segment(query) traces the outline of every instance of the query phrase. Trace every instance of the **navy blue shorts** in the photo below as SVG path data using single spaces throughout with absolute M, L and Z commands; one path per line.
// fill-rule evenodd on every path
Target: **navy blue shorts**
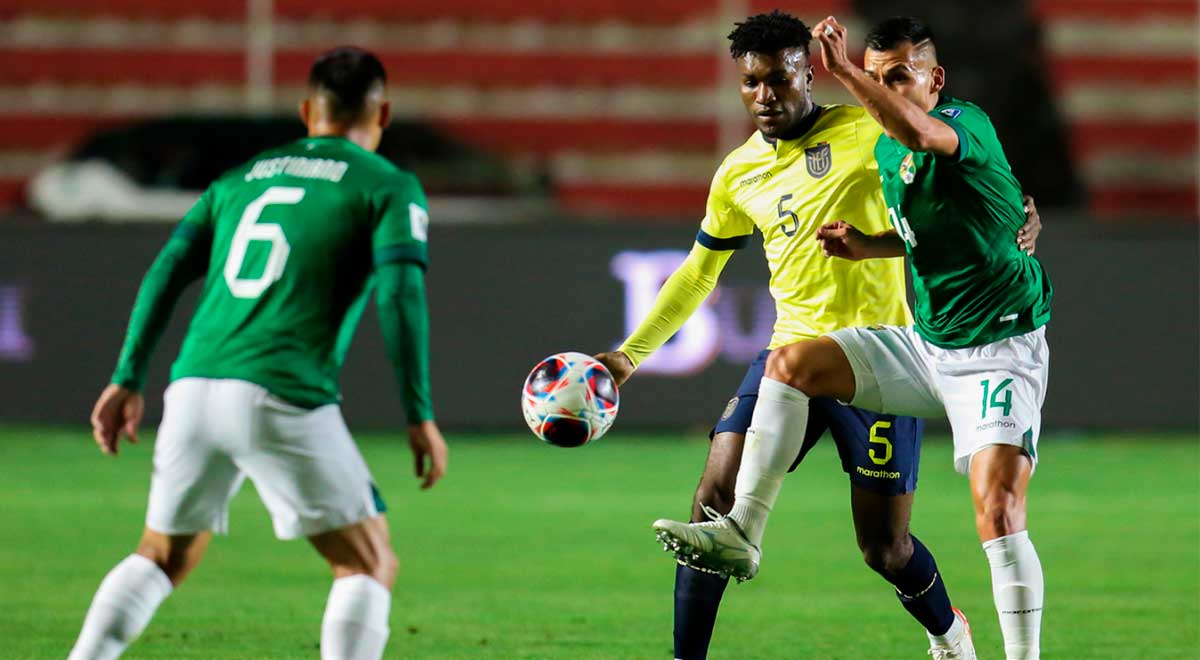
M 870 412 L 842 404 L 832 398 L 816 397 L 811 399 L 808 423 L 802 447 L 789 471 L 793 471 L 825 432 L 829 430 L 837 447 L 843 468 L 854 485 L 883 495 L 899 495 L 916 491 L 921 439 L 924 423 L 922 419 Z M 750 425 L 769 351 L 764 349 L 751 365 L 734 397 L 728 404 L 713 430 L 713 434 L 729 432 L 744 434 Z

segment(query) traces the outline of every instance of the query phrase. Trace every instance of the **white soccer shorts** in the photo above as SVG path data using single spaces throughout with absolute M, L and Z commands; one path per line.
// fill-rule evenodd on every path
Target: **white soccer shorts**
M 381 507 L 367 466 L 352 439 L 336 404 L 309 410 L 285 403 L 257 385 L 245 381 L 228 379 L 183 378 L 172 383 L 164 393 L 164 415 L 156 438 L 146 526 L 163 534 L 189 534 L 209 530 L 228 533 L 228 504 L 248 476 L 271 515 L 276 536 L 281 539 L 305 537 L 343 527 L 379 514 Z
M 967 475 L 972 455 L 987 447 L 1000 444 L 1022 446 L 1036 465 L 1042 406 L 1048 381 L 1049 351 L 1043 327 L 1031 332 L 980 346 L 956 349 L 941 348 L 927 342 L 910 327 L 880 326 L 842 329 L 827 335 L 842 347 L 855 374 L 856 392 L 851 405 L 869 410 L 916 417 L 946 416 L 952 425 L 955 469 Z

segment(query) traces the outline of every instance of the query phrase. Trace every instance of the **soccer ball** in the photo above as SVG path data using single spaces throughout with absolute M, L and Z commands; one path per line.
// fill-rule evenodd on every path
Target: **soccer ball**
M 549 356 L 537 364 L 526 379 L 522 394 L 522 408 L 526 422 L 536 436 L 547 443 L 562 447 L 578 447 L 603 436 L 611 426 L 618 412 L 619 400 L 618 388 L 606 367 L 588 355 L 576 352 L 565 352 Z

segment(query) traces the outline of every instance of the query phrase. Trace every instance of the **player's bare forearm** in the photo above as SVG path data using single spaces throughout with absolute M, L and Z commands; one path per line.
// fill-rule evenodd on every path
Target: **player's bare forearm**
M 904 242 L 899 236 L 895 229 L 869 235 L 870 240 L 869 245 L 870 255 L 866 258 L 891 258 L 902 257 L 906 255 L 906 251 Z
M 846 51 L 846 31 L 832 16 L 815 25 L 812 35 L 820 44 L 824 66 L 859 102 L 883 128 L 886 133 L 911 150 L 949 156 L 955 154 L 958 148 L 958 136 L 952 128 L 927 114 L 925 110 L 871 78 L 865 71 L 851 62 Z
M 835 221 L 821 226 L 818 230 L 815 239 L 821 243 L 823 254 L 827 257 L 835 257 L 851 260 L 903 257 L 905 253 L 904 242 L 893 229 L 876 234 L 865 234 L 849 223 L 842 221 Z

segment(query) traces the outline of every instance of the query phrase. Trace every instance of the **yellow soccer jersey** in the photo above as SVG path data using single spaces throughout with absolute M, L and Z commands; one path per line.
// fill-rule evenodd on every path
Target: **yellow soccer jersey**
M 769 349 L 819 336 L 840 328 L 880 324 L 911 325 L 912 320 L 905 298 L 904 260 L 900 258 L 856 261 L 824 257 L 815 236 L 817 228 L 828 221 L 845 220 L 868 234 L 890 230 L 873 148 L 882 130 L 863 108 L 841 105 L 822 106 L 813 126 L 800 139 L 769 142 L 758 132 L 728 155 L 714 176 L 697 243 L 713 251 L 743 248 L 756 227 L 762 234 L 770 275 L 770 291 L 776 302 L 777 319 Z

